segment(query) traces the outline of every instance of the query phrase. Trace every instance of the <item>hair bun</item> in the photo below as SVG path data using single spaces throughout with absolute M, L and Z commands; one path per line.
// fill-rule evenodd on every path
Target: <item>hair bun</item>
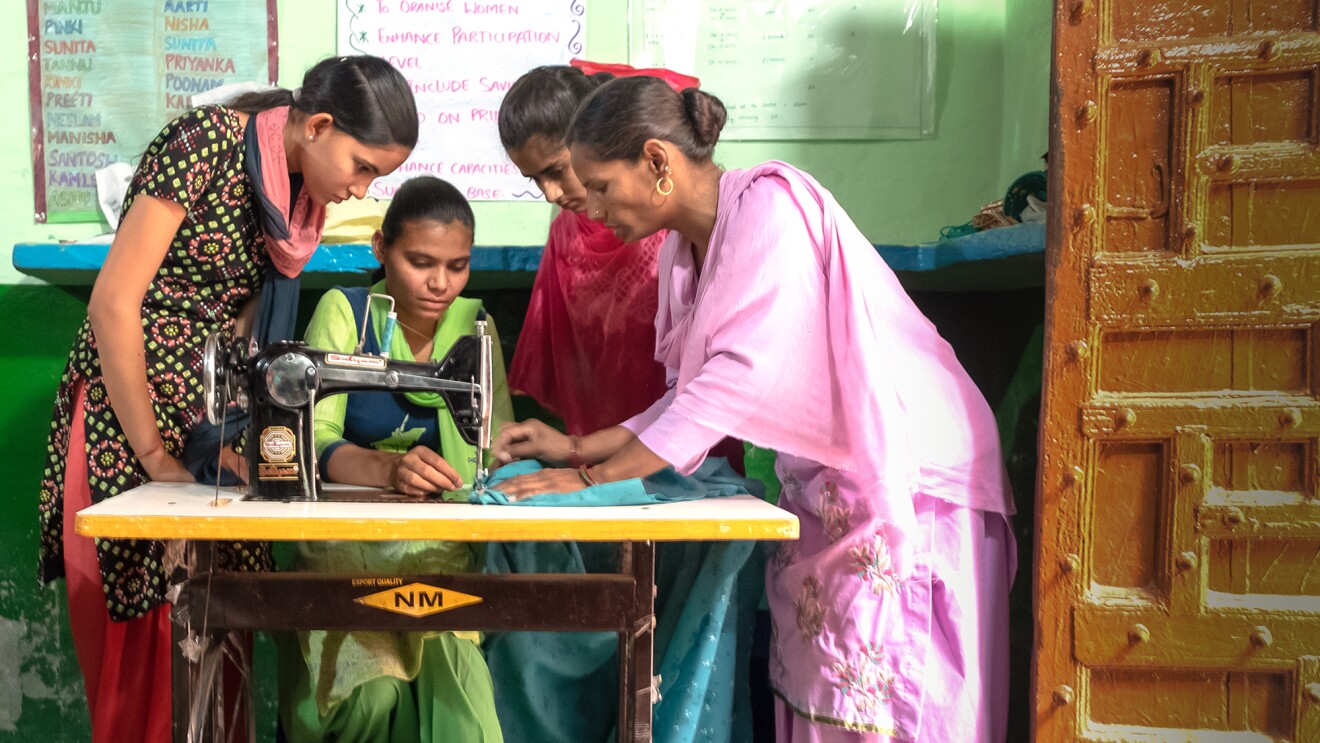
M 713 149 L 727 120 L 727 110 L 718 98 L 697 88 L 686 88 L 681 92 L 686 115 L 692 126 L 695 143 L 708 153 Z
M 642 156 L 645 144 L 651 138 L 674 144 L 691 161 L 708 163 L 727 117 L 724 104 L 712 95 L 692 87 L 677 93 L 664 79 L 648 75 L 630 77 L 618 77 L 598 88 L 579 105 L 575 112 L 565 142 L 572 148 L 579 146 L 587 149 L 593 159 L 602 162 L 621 160 L 635 162 Z

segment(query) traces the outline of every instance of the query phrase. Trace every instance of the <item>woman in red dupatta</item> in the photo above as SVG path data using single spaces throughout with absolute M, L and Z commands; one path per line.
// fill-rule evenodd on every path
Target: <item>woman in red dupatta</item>
M 624 242 L 585 213 L 586 195 L 571 166 L 565 136 L 576 106 L 600 84 L 616 76 L 655 73 L 677 88 L 697 86 L 697 79 L 663 70 L 635 70 L 625 65 L 601 65 L 575 60 L 572 66 L 541 66 L 521 76 L 506 94 L 498 114 L 501 143 L 522 173 L 535 182 L 547 201 L 562 208 L 551 225 L 509 375 L 510 388 L 530 396 L 563 420 L 568 433 L 581 435 L 615 425 L 643 411 L 667 391 L 663 366 L 655 361 L 656 263 L 664 232 L 633 242 Z

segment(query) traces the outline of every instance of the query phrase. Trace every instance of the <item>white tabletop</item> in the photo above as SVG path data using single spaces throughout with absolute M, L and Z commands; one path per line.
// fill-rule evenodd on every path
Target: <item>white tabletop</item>
M 77 533 L 85 536 L 156 539 L 243 540 L 364 540 L 423 539 L 470 541 L 559 541 L 791 540 L 799 537 L 798 517 L 750 495 L 638 506 L 584 507 L 546 507 L 403 501 L 376 490 L 326 484 L 328 497 L 363 496 L 376 502 L 325 500 L 313 502 L 248 501 L 238 489 L 217 488 L 201 484 L 149 483 L 79 511 L 74 525 Z

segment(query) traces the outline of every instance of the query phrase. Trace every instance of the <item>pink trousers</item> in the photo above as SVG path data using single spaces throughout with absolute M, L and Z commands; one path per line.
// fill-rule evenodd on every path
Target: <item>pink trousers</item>
M 1016 545 L 1007 516 L 957 506 L 946 501 L 918 495 L 917 510 L 921 526 L 933 529 L 931 633 L 932 651 L 928 659 L 928 673 L 937 678 L 948 678 L 951 670 L 964 680 L 960 689 L 934 684 L 927 688 L 916 743 L 1003 743 L 1006 737 L 1009 679 L 1008 635 L 1009 593 L 1016 568 Z M 852 730 L 799 716 L 782 699 L 776 698 L 776 727 L 778 743 L 886 743 L 894 739 L 885 735 Z
M 74 533 L 74 514 L 91 505 L 86 446 L 81 416 L 75 416 L 71 427 L 64 482 L 64 559 L 71 630 L 88 700 L 93 743 L 168 743 L 171 739 L 171 631 L 168 604 L 156 608 L 143 617 L 125 622 L 113 622 L 108 613 L 94 540 Z M 83 410 L 84 400 L 82 387 L 75 391 L 75 411 Z

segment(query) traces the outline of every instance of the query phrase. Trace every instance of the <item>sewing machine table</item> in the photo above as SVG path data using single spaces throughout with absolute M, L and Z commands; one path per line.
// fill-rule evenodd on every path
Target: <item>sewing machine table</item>
M 149 483 L 78 512 L 75 523 L 77 534 L 96 537 L 183 540 L 189 555 L 175 577 L 183 585 L 174 606 L 176 614 L 192 617 L 191 627 L 217 641 L 230 631 L 311 629 L 613 631 L 620 636 L 619 740 L 651 740 L 655 541 L 790 540 L 799 536 L 796 517 L 751 495 L 644 506 L 602 507 L 528 507 L 408 502 L 386 497 L 375 503 L 358 488 L 327 484 L 331 499 L 314 502 L 246 501 L 238 490 L 221 488 L 217 502 L 213 485 Z M 304 572 L 240 573 L 211 570 L 209 545 L 234 540 L 402 540 L 474 541 L 595 541 L 620 543 L 619 572 L 606 574 L 337 575 Z M 184 662 L 179 644 L 187 630 L 174 622 L 174 741 L 185 741 L 197 664 Z M 391 604 L 389 611 L 371 604 Z

